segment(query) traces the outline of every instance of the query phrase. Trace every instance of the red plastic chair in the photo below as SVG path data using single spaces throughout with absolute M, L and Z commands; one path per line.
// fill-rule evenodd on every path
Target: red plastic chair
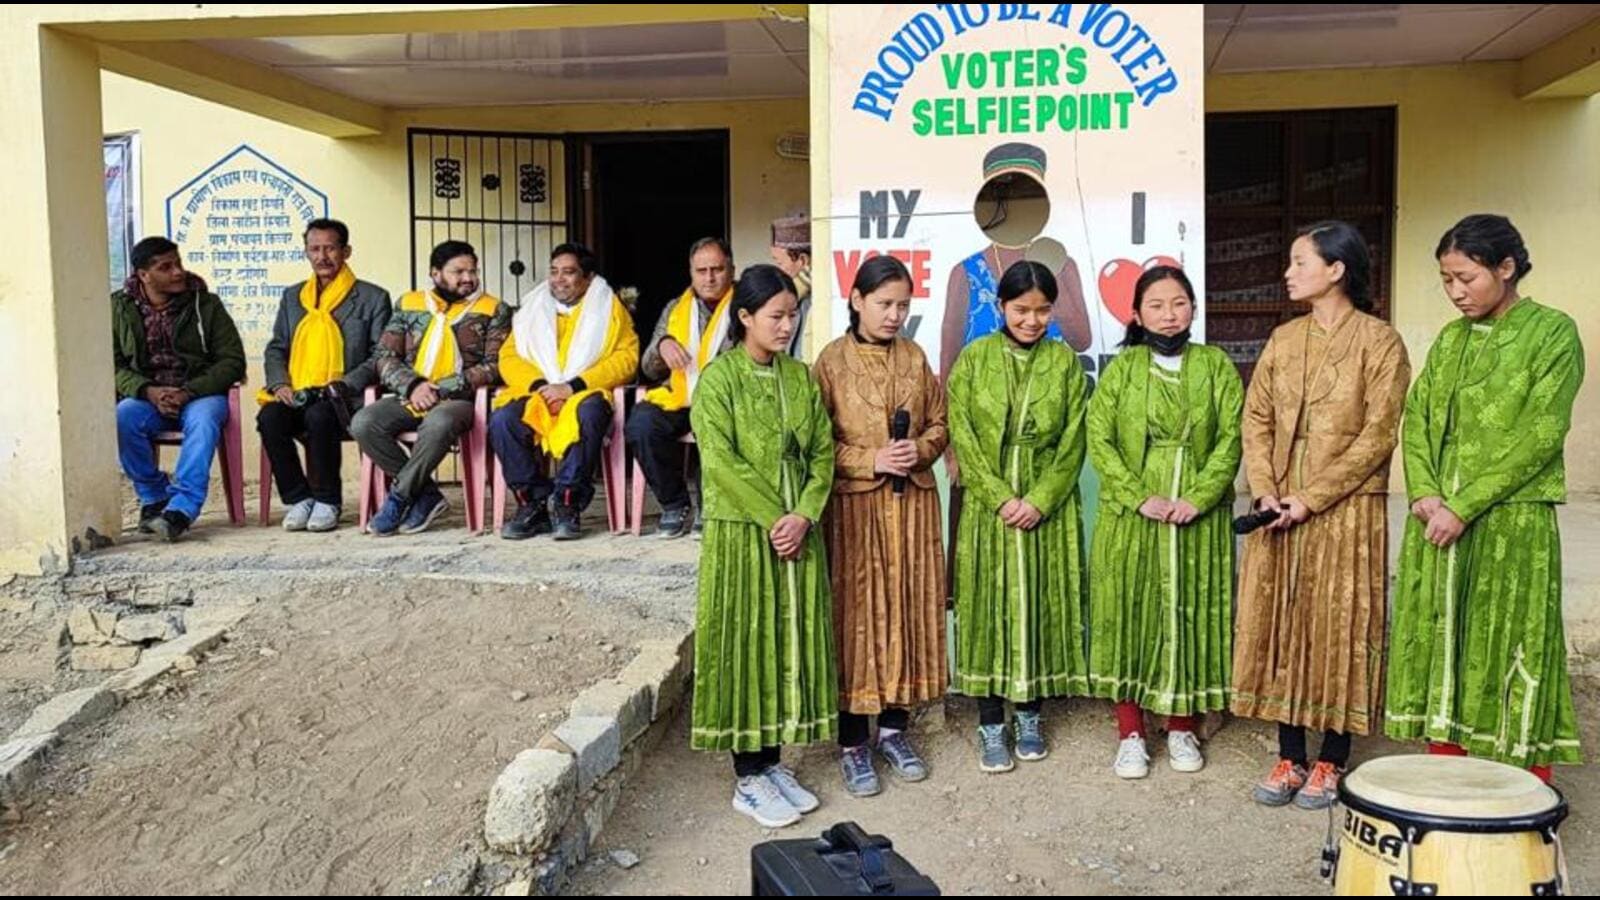
M 246 519 L 243 480 L 242 443 L 240 405 L 241 384 L 235 383 L 228 392 L 228 417 L 223 430 L 223 440 L 218 444 L 217 452 L 224 483 L 226 504 L 230 523 L 234 526 L 242 526 Z M 159 467 L 159 448 L 163 446 L 181 446 L 183 438 L 182 431 L 164 431 L 156 434 L 150 441 Z
M 636 456 L 633 462 L 631 490 L 632 496 L 631 523 L 631 534 L 636 537 L 641 535 L 646 493 L 646 482 L 640 461 Z M 679 439 L 679 443 L 689 445 L 692 449 L 696 441 L 691 431 Z M 646 388 L 639 388 L 636 397 L 636 403 L 643 402 L 646 392 Z M 686 452 L 685 459 L 685 472 L 689 471 L 691 456 Z
M 625 441 L 623 434 L 625 387 L 614 388 L 612 399 L 613 414 L 611 430 L 603 444 L 604 460 L 602 464 L 603 482 L 606 499 L 608 529 L 612 535 L 624 533 L 627 529 Z M 493 462 L 493 491 L 491 502 L 493 513 L 493 532 L 498 533 L 504 525 L 507 488 L 500 459 L 496 456 Z
M 473 426 L 459 437 L 455 449 L 464 492 L 466 525 L 470 533 L 480 533 L 484 527 L 484 506 L 488 475 L 488 422 L 489 388 L 481 387 L 475 391 Z M 389 489 L 389 477 L 364 451 L 361 455 L 361 489 L 357 527 L 364 531 L 370 517 L 381 504 Z M 397 437 L 403 443 L 415 443 L 416 432 L 406 432 Z M 368 404 L 377 399 L 377 388 L 369 388 L 365 399 Z

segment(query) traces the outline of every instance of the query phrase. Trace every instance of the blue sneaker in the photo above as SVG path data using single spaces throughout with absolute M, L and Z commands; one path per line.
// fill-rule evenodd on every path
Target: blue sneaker
M 911 745 L 904 731 L 896 731 L 886 736 L 881 736 L 877 746 L 879 752 L 889 764 L 897 777 L 906 782 L 919 782 L 929 777 L 926 765 Z
M 854 797 L 868 797 L 876 795 L 881 792 L 881 786 L 873 766 L 871 751 L 865 746 L 843 748 L 840 764 L 842 775 L 847 792 Z
M 368 520 L 367 531 L 375 536 L 390 536 L 398 532 L 411 505 L 409 501 L 392 491 L 386 497 L 378 512 Z
M 399 533 L 409 535 L 419 533 L 427 529 L 432 522 L 449 509 L 448 502 L 436 485 L 430 482 L 412 503 L 409 511 L 399 529 Z
M 1014 726 L 1016 733 L 1016 758 L 1026 761 L 1035 761 L 1042 760 L 1048 756 L 1048 749 L 1043 735 L 1040 713 L 1014 712 Z
M 1011 771 L 1015 765 L 1006 741 L 1006 729 L 1004 724 L 978 725 L 980 760 L 980 769 L 987 773 L 1002 773 Z

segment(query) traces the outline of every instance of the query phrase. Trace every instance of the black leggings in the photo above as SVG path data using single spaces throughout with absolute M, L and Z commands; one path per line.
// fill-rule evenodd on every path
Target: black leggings
M 780 747 L 773 746 L 754 752 L 736 752 L 732 754 L 736 775 L 741 778 L 761 775 L 770 768 L 780 762 Z
M 1308 758 L 1306 729 L 1301 726 L 1293 726 L 1280 723 L 1278 727 L 1280 758 L 1288 759 L 1303 767 L 1307 765 Z M 1352 739 L 1349 733 L 1325 731 L 1318 759 L 1331 764 L 1340 769 L 1344 769 L 1350 756 Z
M 866 746 L 869 740 L 869 715 L 840 711 L 839 716 L 839 742 L 842 747 L 851 748 Z M 908 709 L 891 707 L 878 714 L 878 723 L 880 730 L 885 728 L 902 731 L 908 729 L 910 716 Z
M 979 725 L 994 725 L 1005 724 L 1005 698 L 989 696 L 978 698 L 979 714 Z M 1036 699 L 1031 701 L 1015 703 L 1013 708 L 1018 712 L 1038 714 L 1042 708 L 1042 699 Z

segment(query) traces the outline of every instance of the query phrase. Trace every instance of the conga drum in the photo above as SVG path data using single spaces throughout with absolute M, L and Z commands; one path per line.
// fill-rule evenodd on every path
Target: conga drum
M 1527 771 L 1491 761 L 1464 757 L 1409 755 L 1376 759 L 1358 766 L 1340 781 L 1338 805 L 1331 809 L 1324 870 L 1333 869 L 1335 895 L 1348 896 L 1556 896 L 1566 893 L 1565 864 L 1557 831 L 1569 809 L 1561 794 Z

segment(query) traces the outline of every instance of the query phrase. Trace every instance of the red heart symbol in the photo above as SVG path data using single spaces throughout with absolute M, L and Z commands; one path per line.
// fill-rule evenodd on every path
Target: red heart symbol
M 1147 271 L 1156 266 L 1161 265 L 1182 269 L 1182 266 L 1178 260 L 1172 257 L 1164 255 L 1159 255 L 1150 258 L 1145 261 L 1142 268 Z
M 1140 265 L 1129 259 L 1114 259 L 1106 264 L 1101 270 L 1098 277 L 1099 292 L 1103 305 L 1125 326 L 1132 322 L 1133 293 L 1136 283 L 1143 270 Z

